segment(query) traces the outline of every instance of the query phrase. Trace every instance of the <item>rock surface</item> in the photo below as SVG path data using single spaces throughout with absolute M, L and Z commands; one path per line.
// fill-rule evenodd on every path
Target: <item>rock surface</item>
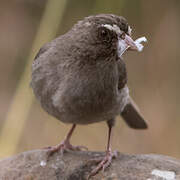
M 101 152 L 91 152 L 87 151 L 79 152 L 66 152 L 62 157 L 60 153 L 56 153 L 47 160 L 47 150 L 32 150 L 34 151 L 24 152 L 18 155 L 0 161 L 0 180 L 83 180 L 87 179 L 87 176 L 96 165 L 93 161 L 90 161 L 90 159 L 103 156 L 105 154 Z M 94 180 L 98 180 L 102 179 L 107 180 L 180 180 L 180 161 L 173 158 L 161 155 L 156 155 L 152 154 L 146 155 L 130 155 L 118 153 L 118 157 L 114 159 L 110 167 L 105 170 L 105 172 L 101 172 L 91 179 Z

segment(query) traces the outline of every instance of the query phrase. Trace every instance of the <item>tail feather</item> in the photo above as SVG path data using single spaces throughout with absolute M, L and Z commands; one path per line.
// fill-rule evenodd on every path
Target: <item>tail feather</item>
M 136 129 L 147 129 L 148 127 L 147 122 L 143 119 L 145 118 L 141 115 L 139 110 L 137 106 L 134 101 L 130 98 L 130 100 L 124 108 L 122 112 L 121 113 L 122 118 L 123 118 L 129 127 Z

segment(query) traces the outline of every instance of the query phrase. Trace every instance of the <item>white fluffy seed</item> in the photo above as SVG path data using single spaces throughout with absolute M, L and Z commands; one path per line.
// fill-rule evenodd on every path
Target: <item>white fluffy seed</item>
M 143 42 L 147 42 L 147 41 L 146 37 L 141 37 L 139 38 L 134 41 L 137 47 L 139 52 L 141 52 L 142 51 L 144 47 L 141 43 Z

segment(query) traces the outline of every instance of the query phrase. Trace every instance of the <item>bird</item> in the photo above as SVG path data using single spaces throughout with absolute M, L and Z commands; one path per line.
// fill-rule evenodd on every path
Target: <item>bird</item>
M 48 149 L 49 154 L 52 155 L 58 151 L 62 152 L 69 150 L 83 150 L 84 146 L 74 146 L 70 143 L 70 139 L 77 125 L 86 125 L 103 121 L 107 122 L 108 130 L 108 137 L 106 153 L 100 160 L 96 168 L 92 170 L 90 176 L 93 176 L 101 170 L 106 168 L 110 165 L 112 160 L 117 154 L 111 148 L 111 139 L 112 129 L 115 124 L 115 118 L 120 114 L 130 128 L 139 129 L 147 129 L 148 125 L 129 93 L 129 89 L 127 85 L 127 72 L 123 54 L 129 51 L 142 51 L 143 46 L 141 42 L 146 41 L 145 36 L 134 41 L 132 38 L 132 29 L 124 17 L 112 14 L 99 14 L 86 17 L 82 20 L 78 21 L 68 32 L 45 44 L 38 52 L 32 64 L 32 74 L 31 85 L 36 98 L 40 103 L 43 109 L 52 116 L 64 123 L 69 123 L 73 125 L 64 140 L 59 144 Z

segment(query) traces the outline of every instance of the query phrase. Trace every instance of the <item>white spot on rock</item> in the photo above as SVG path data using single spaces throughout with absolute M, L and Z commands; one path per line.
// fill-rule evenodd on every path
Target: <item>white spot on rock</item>
M 45 165 L 46 167 L 46 162 L 45 161 L 41 161 L 40 164 L 40 166 L 44 167 Z
M 175 180 L 175 172 L 171 171 L 166 171 L 155 169 L 150 173 L 155 176 L 163 179 L 164 180 Z M 151 180 L 150 178 L 149 180 Z

